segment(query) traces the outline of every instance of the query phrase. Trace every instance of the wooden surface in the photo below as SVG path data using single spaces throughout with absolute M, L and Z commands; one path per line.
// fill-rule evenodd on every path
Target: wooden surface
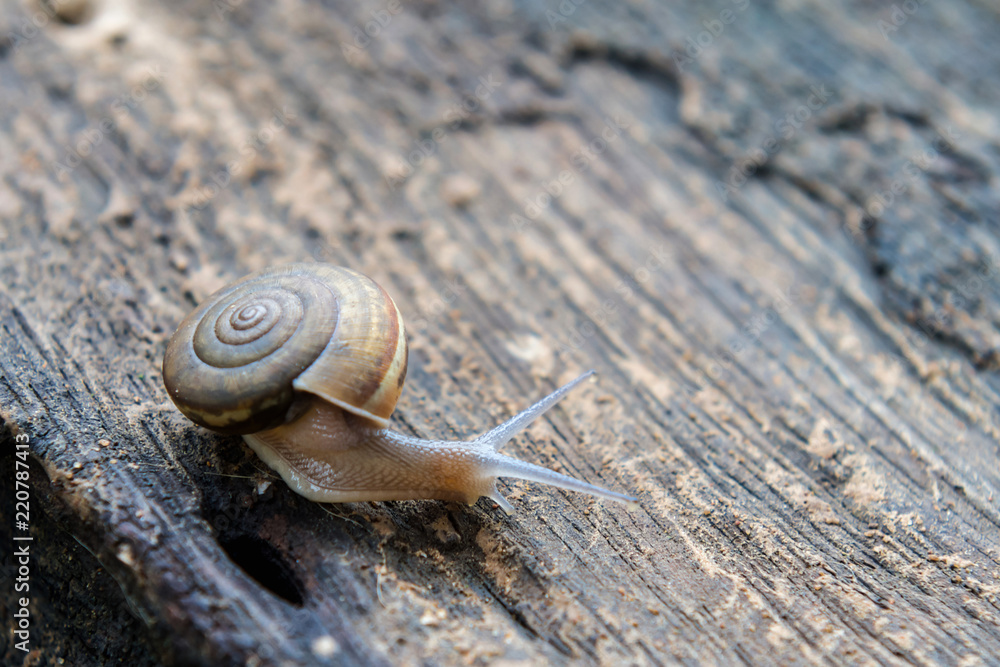
M 0 33 L 0 407 L 2 414 L 3 663 L 32 665 L 603 664 L 1000 664 L 1000 355 L 1000 121 L 1000 12 L 994 2 L 721 2 L 365 3 L 69 1 L 41 5 L 2 0 Z M 292 494 L 237 438 L 214 435 L 189 423 L 168 401 L 158 372 L 166 340 L 188 309 L 223 283 L 269 264 L 313 258 L 369 273 L 393 295 L 408 324 L 412 361 L 394 426 L 419 435 L 458 438 L 481 432 L 588 367 L 599 374 L 505 451 L 640 498 L 639 511 L 530 483 L 503 485 L 518 512 L 510 518 L 488 503 L 399 502 L 320 506 Z M 15 438 L 30 448 L 31 654 L 20 652 L 13 634 Z

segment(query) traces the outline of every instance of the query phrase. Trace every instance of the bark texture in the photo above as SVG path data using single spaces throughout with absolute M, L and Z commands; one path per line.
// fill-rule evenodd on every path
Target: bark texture
M 5 665 L 609 664 L 1000 664 L 1000 117 L 1000 10 L 994 2 L 610 2 L 398 2 L 67 0 L 39 4 L 0 0 L 0 413 L 3 421 L 0 508 L 6 629 L 0 640 Z M 292 493 L 239 440 L 198 429 L 171 406 L 159 368 L 167 338 L 192 306 L 229 280 L 274 263 L 311 260 L 348 266 L 373 276 L 394 298 L 408 324 L 411 366 L 394 426 L 420 436 L 459 438 L 482 432 L 589 367 L 599 374 L 504 451 L 640 498 L 639 511 L 530 483 L 502 484 L 518 513 L 432 501 L 317 505 Z M 18 649 L 15 537 L 31 534 L 31 654 Z M 29 444 L 30 530 L 17 527 L 15 497 L 18 442 Z

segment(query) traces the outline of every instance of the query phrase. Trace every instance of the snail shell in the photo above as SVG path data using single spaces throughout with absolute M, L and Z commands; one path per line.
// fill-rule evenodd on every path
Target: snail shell
M 370 278 L 349 269 L 321 264 L 294 264 L 256 272 L 218 291 L 185 318 L 169 342 L 163 361 L 163 380 L 171 399 L 189 419 L 212 430 L 242 435 L 249 446 L 297 492 L 318 502 L 424 499 L 458 500 L 471 503 L 486 495 L 510 514 L 514 507 L 496 490 L 496 478 L 504 476 L 541 482 L 634 505 L 635 499 L 499 453 L 499 449 L 592 373 L 583 374 L 504 423 L 468 442 L 420 439 L 390 430 L 387 425 L 401 392 L 407 368 L 407 348 L 402 317 L 389 295 Z
M 168 345 L 163 364 L 164 382 L 174 404 L 192 421 L 219 432 L 235 434 L 253 433 L 285 424 L 297 391 L 312 394 L 385 428 L 401 393 L 407 366 L 407 348 L 402 317 L 389 295 L 374 280 L 349 269 L 321 264 L 294 264 L 254 273 L 218 291 L 184 319 Z

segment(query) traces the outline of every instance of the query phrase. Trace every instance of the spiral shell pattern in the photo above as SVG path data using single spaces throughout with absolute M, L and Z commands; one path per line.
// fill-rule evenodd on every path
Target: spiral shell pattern
M 171 399 L 184 414 L 197 423 L 222 433 L 252 433 L 283 425 L 298 391 L 312 394 L 385 427 L 400 395 L 406 371 L 407 351 L 402 318 L 388 294 L 370 278 L 348 269 L 322 264 L 294 264 L 254 273 L 216 292 L 184 319 L 168 344 L 163 364 L 163 378 Z

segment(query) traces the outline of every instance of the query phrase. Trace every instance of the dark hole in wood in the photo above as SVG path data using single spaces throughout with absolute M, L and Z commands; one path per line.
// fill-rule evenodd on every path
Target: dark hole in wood
M 232 560 L 238 565 L 252 578 L 265 588 L 293 605 L 300 607 L 304 604 L 300 583 L 289 565 L 277 549 L 265 541 L 251 536 L 239 536 L 220 544 Z

